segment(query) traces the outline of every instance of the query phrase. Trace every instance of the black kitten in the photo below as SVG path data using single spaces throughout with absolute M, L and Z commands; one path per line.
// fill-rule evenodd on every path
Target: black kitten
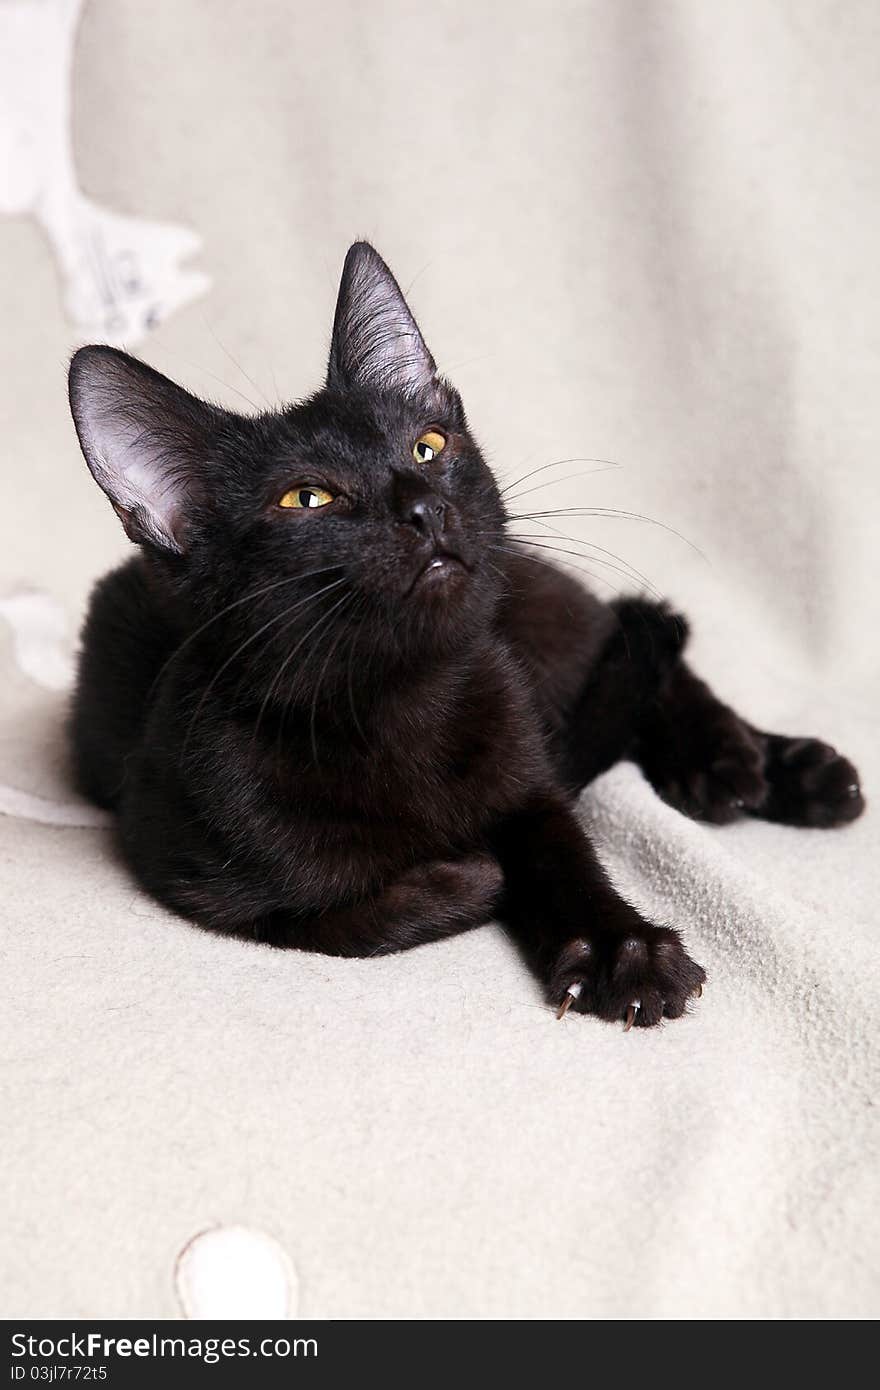
M 624 756 L 636 759 L 660 794 L 687 814 L 720 823 L 748 813 L 802 825 L 831 826 L 854 819 L 863 806 L 853 766 L 822 743 L 763 734 L 722 705 L 682 662 L 686 624 L 663 607 L 635 599 L 604 606 L 571 578 L 532 557 L 508 536 L 500 491 L 471 434 L 458 393 L 440 376 L 394 279 L 373 248 L 358 243 L 348 253 L 341 282 L 326 387 L 301 405 L 247 419 L 201 402 L 143 364 L 113 349 L 88 346 L 74 355 L 70 375 L 71 406 L 83 453 L 140 553 L 96 586 L 86 624 L 71 723 L 78 783 L 95 802 L 117 809 L 124 854 L 141 883 L 162 902 L 205 926 L 279 945 L 353 956 L 400 950 L 502 917 L 532 963 L 552 1004 L 646 1027 L 681 1014 L 706 977 L 673 930 L 647 922 L 613 889 L 571 807 L 579 788 Z

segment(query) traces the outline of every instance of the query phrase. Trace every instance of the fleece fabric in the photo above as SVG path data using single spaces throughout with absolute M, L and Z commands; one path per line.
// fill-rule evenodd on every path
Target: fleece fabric
M 864 1319 L 880 1312 L 877 1177 L 878 821 L 875 807 L 846 831 L 804 831 L 749 821 L 722 830 L 689 822 L 659 801 L 632 764 L 618 766 L 584 794 L 580 810 L 616 883 L 640 908 L 681 929 L 709 984 L 687 1018 L 646 1033 L 552 1014 L 498 925 L 388 959 L 341 961 L 213 938 L 160 909 L 129 879 L 102 819 L 77 803 L 67 783 L 62 729 L 72 646 L 90 584 L 129 548 L 81 460 L 65 404 L 65 360 L 84 335 L 71 314 L 96 266 L 55 255 L 35 217 L 0 217 L 0 864 L 2 1114 L 0 1310 L 5 1317 L 175 1317 L 174 1258 L 196 1233 L 215 1224 L 255 1228 L 279 1243 L 295 1270 L 299 1315 L 319 1318 Z M 611 2 L 328 0 L 315 10 L 283 2 L 90 0 L 74 50 L 71 149 L 78 183 L 92 202 L 138 223 L 107 293 L 123 299 L 174 277 L 148 225 L 174 223 L 201 236 L 199 288 L 104 326 L 193 390 L 245 411 L 308 392 L 321 381 L 340 264 L 350 241 L 369 236 L 398 274 L 440 365 L 458 384 L 478 436 L 522 511 L 594 510 L 539 519 L 521 526 L 567 548 L 601 592 L 616 591 L 631 565 L 691 616 L 696 668 L 758 725 L 833 741 L 859 765 L 870 804 L 880 780 L 877 577 L 880 344 L 880 125 L 876 118 L 880 17 L 872 0 Z M 50 0 L 15 0 L 3 18 L 45 19 Z M 60 82 L 61 63 L 34 79 Z

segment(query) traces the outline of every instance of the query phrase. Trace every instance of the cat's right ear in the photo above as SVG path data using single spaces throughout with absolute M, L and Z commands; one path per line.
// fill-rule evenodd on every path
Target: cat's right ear
M 401 290 L 390 270 L 376 250 L 367 242 L 358 242 L 351 246 L 345 258 L 334 320 L 327 379 L 330 386 L 346 388 L 354 386 L 371 390 L 399 391 L 409 395 L 430 392 L 438 387 L 436 366 Z
M 181 554 L 185 548 L 189 505 L 198 496 L 200 475 L 217 433 L 219 412 L 143 363 L 118 350 L 104 346 L 87 346 L 76 351 L 69 370 L 69 401 L 81 448 L 93 477 L 110 500 L 131 540 L 171 553 Z

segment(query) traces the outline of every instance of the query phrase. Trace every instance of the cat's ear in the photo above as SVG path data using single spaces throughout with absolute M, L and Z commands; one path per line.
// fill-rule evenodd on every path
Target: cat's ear
M 409 395 L 422 393 L 437 383 L 436 366 L 394 276 L 374 248 L 366 242 L 357 242 L 349 249 L 344 264 L 336 308 L 328 369 L 328 385 L 343 388 L 352 386 L 382 390 L 397 390 Z
M 219 412 L 143 363 L 118 350 L 103 345 L 80 348 L 72 359 L 69 375 L 70 406 L 83 454 L 94 478 L 110 500 L 130 538 L 172 553 L 184 552 L 189 506 L 197 495 L 201 469 L 216 436 Z

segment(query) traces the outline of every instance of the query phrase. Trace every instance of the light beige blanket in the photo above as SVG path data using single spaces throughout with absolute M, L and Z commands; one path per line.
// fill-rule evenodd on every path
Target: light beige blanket
M 103 829 L 66 789 L 61 728 L 71 644 L 90 583 L 128 548 L 79 457 L 63 394 L 66 357 L 83 335 L 62 295 L 113 268 L 108 303 L 155 288 L 158 325 L 134 344 L 156 366 L 235 408 L 305 393 L 320 381 L 341 257 L 356 235 L 372 238 L 401 278 L 439 363 L 456 381 L 493 464 L 509 480 L 555 460 L 609 459 L 621 467 L 566 463 L 522 483 L 524 510 L 583 505 L 648 514 L 686 537 L 631 519 L 565 517 L 551 523 L 632 563 L 693 617 L 695 664 L 756 723 L 833 740 L 860 765 L 869 799 L 878 783 L 878 402 L 880 398 L 880 177 L 877 8 L 870 0 L 595 3 L 328 0 L 314 9 L 274 0 L 146 6 L 135 0 L 91 0 L 84 10 L 74 70 L 73 164 L 93 202 L 144 222 L 122 267 L 115 248 L 57 278 L 54 247 L 32 216 L 0 217 L 0 923 L 2 927 L 0 1312 L 7 1317 L 176 1317 L 172 1265 L 187 1239 L 211 1224 L 242 1224 L 274 1235 L 298 1272 L 298 1314 L 321 1318 L 864 1318 L 878 1314 L 878 836 L 875 810 L 845 832 L 805 832 L 750 822 L 723 831 L 690 823 L 659 802 L 632 765 L 619 766 L 585 795 L 582 809 L 616 881 L 642 907 L 679 927 L 710 981 L 691 1017 L 646 1034 L 571 1016 L 558 1025 L 498 927 L 382 961 L 342 962 L 215 939 L 158 909 L 132 884 Z M 153 221 L 196 230 L 212 288 L 172 314 L 174 268 L 150 266 Z M 42 13 L 49 0 L 2 0 L 0 20 Z M 585 567 L 616 588 L 622 578 L 596 550 Z

